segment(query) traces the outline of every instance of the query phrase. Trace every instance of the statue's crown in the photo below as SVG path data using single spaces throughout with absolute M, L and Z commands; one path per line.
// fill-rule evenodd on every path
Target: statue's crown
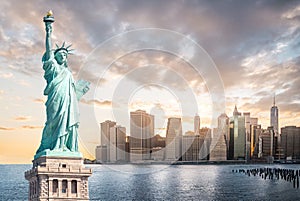
M 69 49 L 72 45 L 72 44 L 68 46 L 65 47 L 65 43 L 64 41 L 61 47 L 59 47 L 56 43 L 56 48 L 54 52 L 54 56 L 58 51 L 61 51 L 62 50 L 67 52 L 67 54 L 73 54 L 71 52 L 75 49 Z

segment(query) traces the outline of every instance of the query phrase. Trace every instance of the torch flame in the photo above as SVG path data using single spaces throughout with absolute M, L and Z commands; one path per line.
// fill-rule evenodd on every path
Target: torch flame
M 49 17 L 53 15 L 52 9 L 51 11 L 50 9 L 47 13 L 47 17 Z

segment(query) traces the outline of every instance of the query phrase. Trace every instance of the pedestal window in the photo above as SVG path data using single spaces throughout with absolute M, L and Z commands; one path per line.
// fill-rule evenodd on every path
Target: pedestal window
M 67 182 L 68 184 L 67 180 L 62 180 L 62 193 L 67 193 L 67 187 L 68 189 Z
M 71 193 L 75 193 L 73 194 L 77 193 L 77 181 L 76 180 L 72 180 L 71 185 Z
M 52 183 L 52 189 L 53 193 L 57 193 L 58 189 L 58 180 L 56 179 L 54 179 Z

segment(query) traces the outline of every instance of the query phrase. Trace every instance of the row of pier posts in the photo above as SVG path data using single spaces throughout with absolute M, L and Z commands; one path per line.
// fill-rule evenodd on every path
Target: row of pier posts
M 298 189 L 299 187 L 299 183 L 300 169 L 298 170 L 293 169 L 273 168 L 254 168 L 252 169 L 236 169 L 231 171 L 234 173 L 241 173 L 250 176 L 258 176 L 262 178 L 262 179 L 281 180 L 285 180 L 285 181 L 293 183 L 293 187 Z

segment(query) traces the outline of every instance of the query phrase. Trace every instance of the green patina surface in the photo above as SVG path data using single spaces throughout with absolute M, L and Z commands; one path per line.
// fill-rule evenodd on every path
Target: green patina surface
M 71 70 L 68 67 L 67 58 L 71 50 L 64 44 L 60 47 L 56 45 L 56 49 L 52 49 L 51 41 L 52 27 L 54 20 L 53 16 L 47 15 L 44 19 L 46 30 L 46 51 L 42 59 L 44 72 L 44 77 L 47 83 L 44 93 L 47 97 L 46 108 L 47 119 L 43 131 L 41 143 L 34 157 L 35 159 L 41 156 L 61 156 L 82 157 L 82 155 L 78 149 L 78 139 L 79 113 L 78 102 L 83 95 L 89 90 L 89 82 L 82 80 L 75 82 L 73 78 Z

